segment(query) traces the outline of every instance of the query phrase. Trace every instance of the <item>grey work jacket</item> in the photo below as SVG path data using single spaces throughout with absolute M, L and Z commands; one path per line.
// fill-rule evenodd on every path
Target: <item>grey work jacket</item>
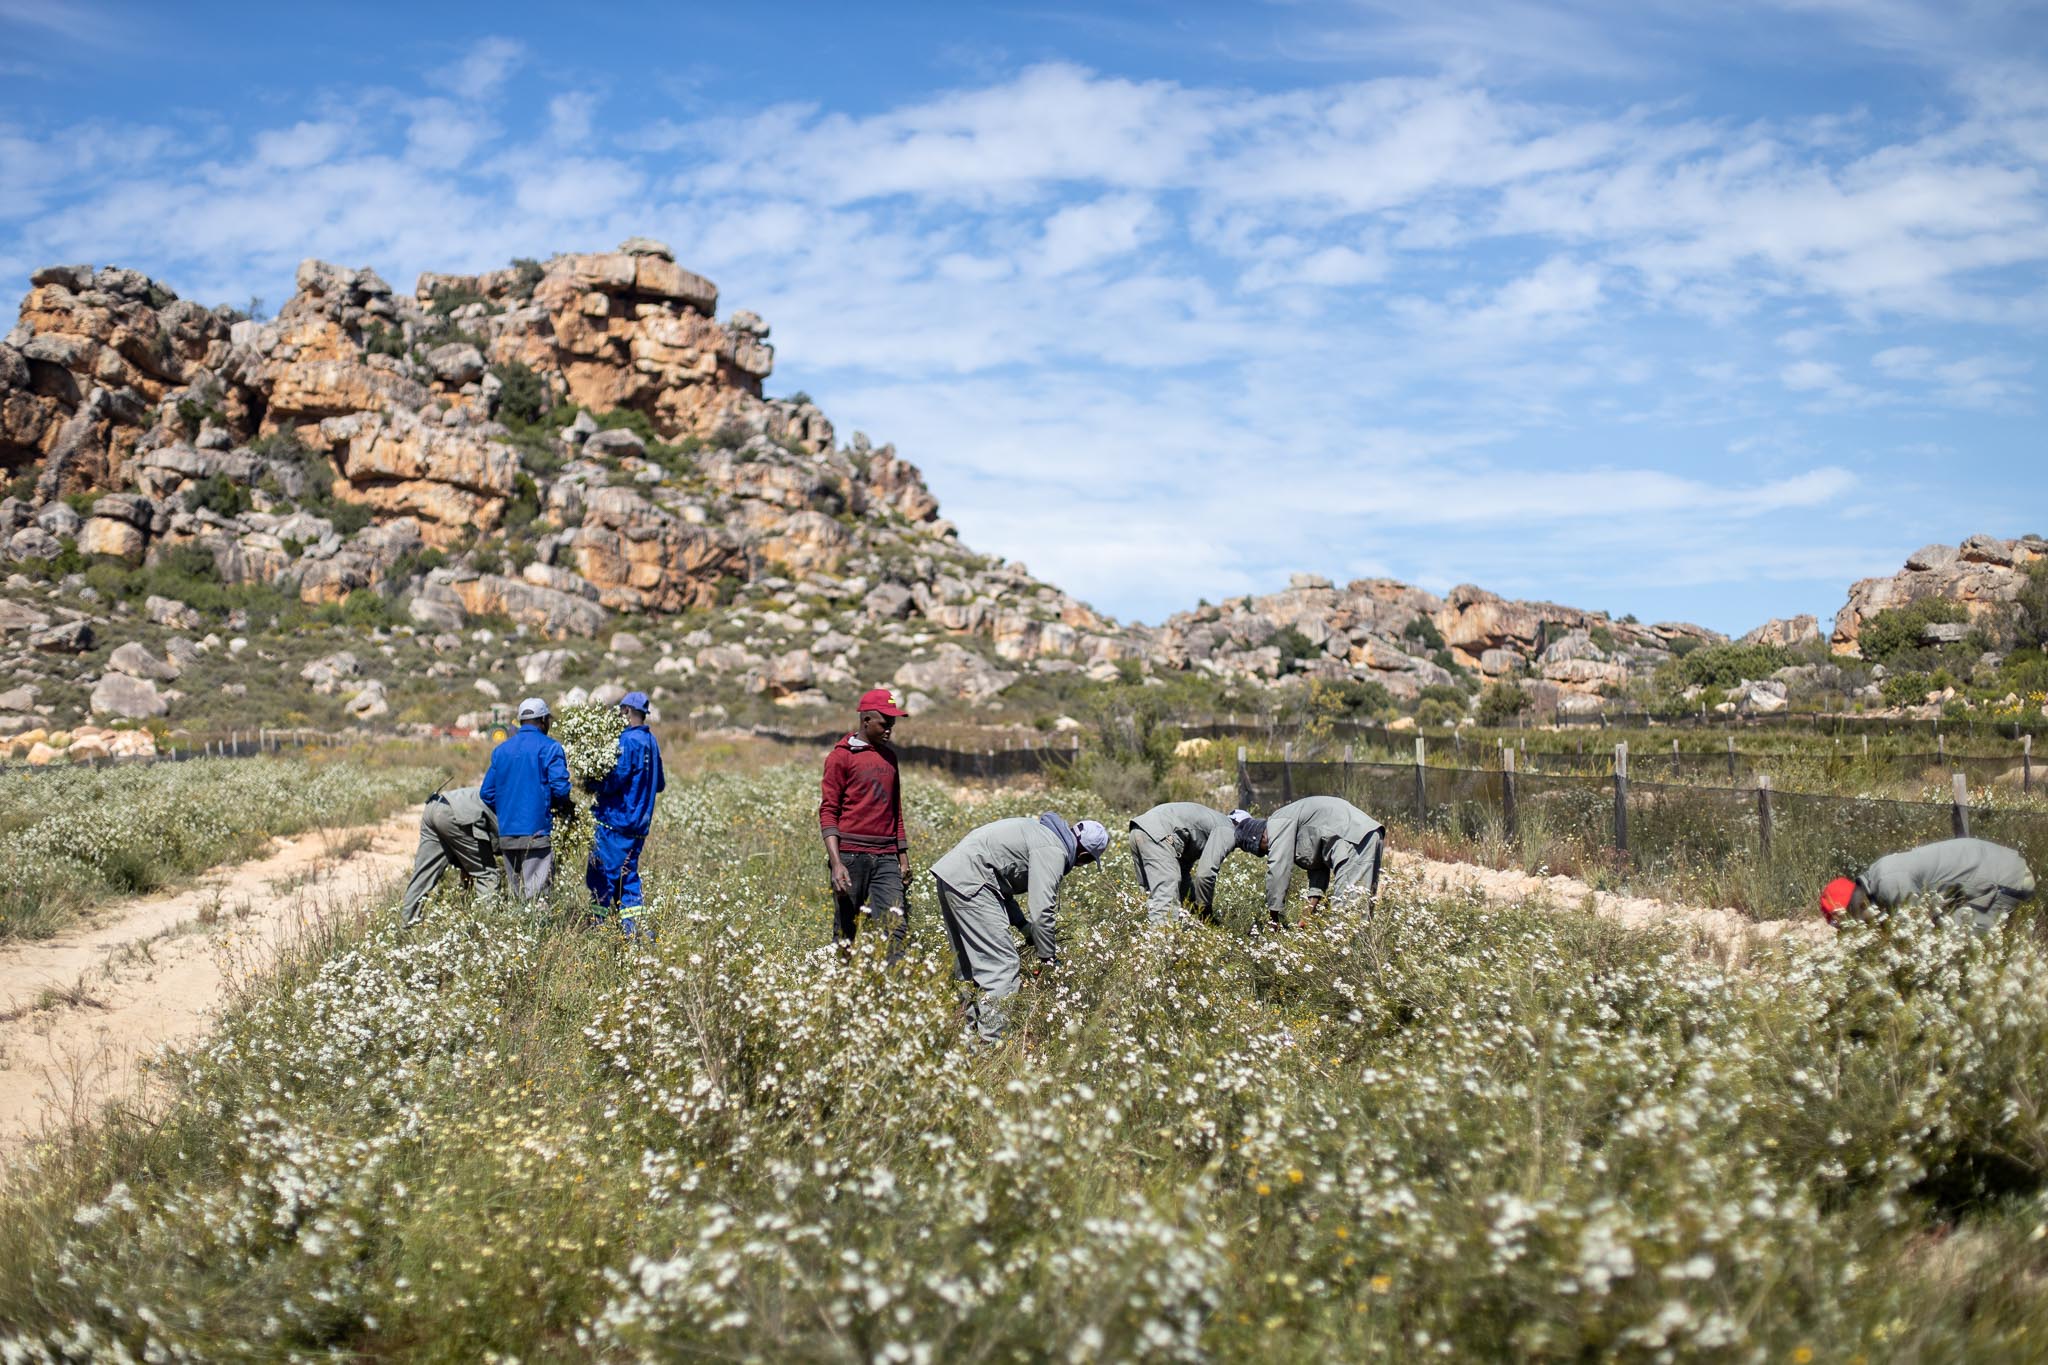
M 466 831 L 481 845 L 488 849 L 496 847 L 498 834 L 495 812 L 482 800 L 479 786 L 443 790 L 433 798 L 449 805 L 453 823 Z
M 1071 866 L 1064 843 L 1034 816 L 999 820 L 973 830 L 930 869 L 935 878 L 962 896 L 972 896 L 983 890 L 994 890 L 1015 922 L 1022 926 L 1041 959 L 1049 961 L 1057 956 L 1056 920 L 1058 887 Z M 1026 897 L 1025 911 L 1020 917 L 1016 898 Z
M 2014 900 L 2028 899 L 2035 891 L 2035 878 L 2022 856 L 2012 849 L 1985 840 L 1970 838 L 1939 841 L 1883 857 L 1872 863 L 1858 879 L 1872 901 L 1888 909 L 1923 894 L 1937 894 L 1949 908 L 1964 906 L 1979 912 L 1989 911 L 2002 891 Z
M 1172 802 L 1157 805 L 1129 822 L 1129 829 L 1140 831 L 1175 854 L 1196 906 L 1206 908 L 1213 904 L 1215 884 L 1222 863 L 1235 848 L 1235 828 L 1227 815 L 1195 802 Z
M 1308 870 L 1312 891 L 1326 888 L 1335 850 L 1341 845 L 1355 848 L 1384 827 L 1347 801 L 1333 796 L 1309 796 L 1275 809 L 1267 819 L 1267 901 L 1269 913 L 1277 915 L 1282 912 L 1294 866 Z

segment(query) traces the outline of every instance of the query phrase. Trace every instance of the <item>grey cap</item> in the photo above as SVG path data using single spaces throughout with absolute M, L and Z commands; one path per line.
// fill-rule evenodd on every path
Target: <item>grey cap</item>
M 1084 819 L 1076 824 L 1074 828 L 1078 849 L 1092 859 L 1099 858 L 1106 849 L 1108 841 L 1108 833 L 1106 828 L 1098 822 Z
M 542 719 L 551 717 L 551 711 L 544 699 L 537 697 L 530 697 L 520 702 L 517 713 L 518 719 L 522 721 Z

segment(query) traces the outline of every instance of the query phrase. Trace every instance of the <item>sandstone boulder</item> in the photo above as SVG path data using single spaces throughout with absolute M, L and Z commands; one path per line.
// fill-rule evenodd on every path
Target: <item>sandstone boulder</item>
M 58 623 L 32 631 L 26 639 L 29 646 L 40 651 L 52 653 L 82 653 L 92 648 L 95 637 L 93 627 L 88 621 L 80 619 Z
M 104 675 L 92 689 L 89 702 L 91 712 L 96 715 L 111 715 L 129 719 L 149 719 L 167 714 L 168 704 L 159 694 L 153 682 L 116 672 Z
M 1019 675 L 999 669 L 981 656 L 952 643 L 940 644 L 932 657 L 908 661 L 898 669 L 893 680 L 899 687 L 974 702 L 985 701 L 1007 688 Z
M 134 678 L 161 681 L 175 680 L 182 670 L 173 662 L 153 656 L 142 644 L 130 640 L 113 650 L 108 661 L 109 668 Z

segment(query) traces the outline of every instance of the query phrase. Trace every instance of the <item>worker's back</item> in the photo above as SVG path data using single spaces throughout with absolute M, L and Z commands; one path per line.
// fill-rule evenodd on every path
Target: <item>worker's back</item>
M 2030 898 L 2035 890 L 2035 877 L 2018 851 L 1983 839 L 1963 838 L 1935 842 L 1878 859 L 1858 878 L 1871 900 L 1889 910 L 1922 895 L 1935 895 L 1951 908 L 1965 908 L 1978 915 L 1978 928 L 1986 928 L 2015 903 Z

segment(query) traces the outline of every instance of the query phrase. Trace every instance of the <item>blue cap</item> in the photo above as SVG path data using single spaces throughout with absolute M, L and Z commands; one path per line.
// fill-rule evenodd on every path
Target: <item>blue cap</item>
M 627 694 L 619 702 L 618 706 L 646 713 L 650 708 L 648 695 L 644 692 L 635 691 Z

